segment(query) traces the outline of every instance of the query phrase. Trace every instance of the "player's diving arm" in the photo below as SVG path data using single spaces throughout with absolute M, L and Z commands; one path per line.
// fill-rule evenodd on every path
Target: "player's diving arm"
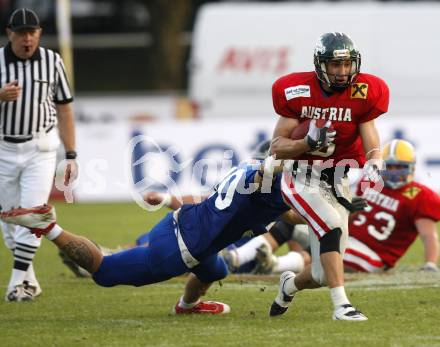
M 289 159 L 300 155 L 310 150 L 310 148 L 304 139 L 298 140 L 293 140 L 289 138 L 294 128 L 299 124 L 298 120 L 290 118 L 280 116 L 276 125 L 274 131 L 271 144 L 270 152 L 278 159 Z
M 425 258 L 426 264 L 421 268 L 424 270 L 437 271 L 439 270 L 436 264 L 438 259 L 439 253 L 439 246 L 437 230 L 436 222 L 430 219 L 426 218 L 420 218 L 415 221 L 416 228 L 423 243 L 425 252 Z

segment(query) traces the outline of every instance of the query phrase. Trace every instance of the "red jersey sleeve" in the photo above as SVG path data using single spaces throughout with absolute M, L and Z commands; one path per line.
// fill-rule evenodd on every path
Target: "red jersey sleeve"
M 294 114 L 288 105 L 284 90 L 285 89 L 281 81 L 281 79 L 279 79 L 273 84 L 272 89 L 272 93 L 273 105 L 276 112 L 278 114 L 284 117 L 293 118 L 298 118 L 298 116 Z
M 388 111 L 389 101 L 389 89 L 386 83 L 382 79 L 377 79 L 377 83 L 375 85 L 374 97 L 373 104 L 372 108 L 361 118 L 360 122 L 362 123 L 367 122 L 376 118 L 382 114 L 386 113 Z
M 415 220 L 423 218 L 431 219 L 435 221 L 440 221 L 440 196 L 436 193 L 426 188 L 423 195 L 421 195 L 416 204 L 416 207 L 414 215 Z

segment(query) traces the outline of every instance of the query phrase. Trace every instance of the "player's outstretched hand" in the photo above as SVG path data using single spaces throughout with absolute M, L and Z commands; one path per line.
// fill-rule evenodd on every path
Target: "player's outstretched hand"
M 424 264 L 420 269 L 422 271 L 434 272 L 438 272 L 440 271 L 436 264 L 433 262 L 428 262 Z
M 310 123 L 308 132 L 305 138 L 306 141 L 311 150 L 316 150 L 320 148 L 325 147 L 334 142 L 336 134 L 336 130 L 330 129 L 331 125 L 331 121 L 327 121 L 323 127 L 318 127 L 314 118 Z

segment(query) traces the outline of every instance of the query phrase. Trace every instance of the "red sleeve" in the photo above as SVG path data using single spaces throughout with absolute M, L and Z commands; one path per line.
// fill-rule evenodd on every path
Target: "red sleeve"
M 382 114 L 386 113 L 388 111 L 389 101 L 389 89 L 387 85 L 384 81 L 379 79 L 379 83 L 377 85 L 377 96 L 374 104 L 370 110 L 364 115 L 360 121 L 362 123 L 367 122 L 376 118 Z
M 422 196 L 422 193 L 420 197 L 421 198 L 417 199 L 415 212 L 414 217 L 415 221 L 417 219 L 426 218 L 431 219 L 434 221 L 440 221 L 440 196 L 436 193 L 432 191 L 427 189 Z
M 273 105 L 276 112 L 278 114 L 285 117 L 298 119 L 298 116 L 294 114 L 287 104 L 287 100 L 285 95 L 284 88 L 282 84 L 280 79 L 279 79 L 273 84 L 272 89 L 272 93 Z

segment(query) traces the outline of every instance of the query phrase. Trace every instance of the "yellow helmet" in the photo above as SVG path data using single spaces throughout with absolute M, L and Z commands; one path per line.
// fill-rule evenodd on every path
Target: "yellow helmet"
M 412 144 L 404 140 L 398 139 L 394 139 L 384 145 L 382 153 L 382 158 L 386 164 L 386 168 L 381 174 L 384 180 L 386 186 L 393 189 L 397 189 L 407 184 L 413 180 L 416 160 L 416 156 L 414 148 Z

